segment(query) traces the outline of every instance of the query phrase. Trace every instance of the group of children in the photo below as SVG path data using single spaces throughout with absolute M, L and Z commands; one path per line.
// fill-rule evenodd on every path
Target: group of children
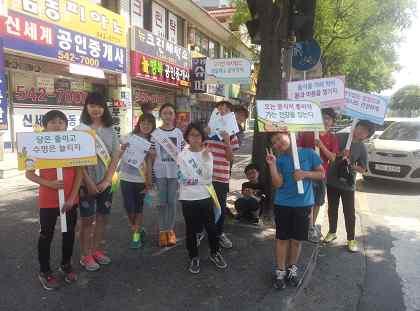
M 233 247 L 232 242 L 224 232 L 224 225 L 233 151 L 239 148 L 238 136 L 223 132 L 209 138 L 209 131 L 198 123 L 191 123 L 184 133 L 175 127 L 176 109 L 171 103 L 160 106 L 159 115 L 163 123 L 157 129 L 155 117 L 147 112 L 141 115 L 132 133 L 119 140 L 112 127 L 112 118 L 105 99 L 100 93 L 91 93 L 87 96 L 81 116 L 80 130 L 94 130 L 98 162 L 96 166 L 65 168 L 63 181 L 58 181 L 55 169 L 43 169 L 38 172 L 28 170 L 25 175 L 32 181 L 39 184 L 40 230 L 38 249 L 40 268 L 39 279 L 44 289 L 51 290 L 60 286 L 59 280 L 50 267 L 50 249 L 57 217 L 60 213 L 57 189 L 65 189 L 65 203 L 62 209 L 66 213 L 68 230 L 63 235 L 62 258 L 60 269 L 64 280 L 69 283 L 76 281 L 77 277 L 71 265 L 78 208 L 80 217 L 80 241 L 81 253 L 80 264 L 88 271 L 95 271 L 112 262 L 104 250 L 105 231 L 112 204 L 114 174 L 118 171 L 124 207 L 127 213 L 130 233 L 130 248 L 137 249 L 145 243 L 145 232 L 143 225 L 143 207 L 156 184 L 159 232 L 158 245 L 163 247 L 176 245 L 175 227 L 177 204 L 180 200 L 185 221 L 186 245 L 189 256 L 189 272 L 200 273 L 198 246 L 206 230 L 210 249 L 210 259 L 217 268 L 223 269 L 228 266 L 219 249 Z M 290 139 L 288 133 L 275 133 L 271 138 L 272 147 L 279 153 L 277 157 L 270 147 L 266 159 L 276 192 L 274 198 L 276 230 L 276 259 L 275 287 L 284 288 L 287 280 L 296 285 L 299 279 L 297 266 L 300 250 L 300 241 L 307 239 L 309 230 L 316 220 L 317 210 L 323 203 L 326 182 L 328 190 L 330 229 L 325 241 L 330 243 L 336 236 L 338 203 L 341 196 L 343 202 L 350 250 L 355 249 L 354 232 L 354 183 L 344 180 L 337 160 L 344 147 L 346 138 L 337 137 L 329 132 L 336 116 L 326 109 L 323 114 L 327 131 L 321 135 L 319 141 L 303 133 L 299 153 L 301 170 L 294 170 L 293 161 L 290 150 Z M 238 218 L 258 223 L 265 196 L 262 185 L 258 182 L 258 167 L 252 164 L 246 167 L 245 173 L 249 181 L 242 186 L 242 197 L 235 202 Z M 366 153 L 362 142 L 370 133 L 369 124 L 361 122 L 356 128 L 350 152 L 344 152 L 341 162 L 349 164 L 352 172 L 366 169 Z M 141 167 L 135 167 L 121 160 L 132 135 L 136 135 L 152 143 Z M 58 110 L 52 110 L 45 114 L 42 122 L 45 131 L 66 131 L 68 123 L 66 116 Z M 233 111 L 230 102 L 223 101 L 218 103 L 217 108 L 222 115 Z M 304 194 L 297 194 L 296 181 L 303 181 Z M 321 150 L 321 158 L 310 148 L 316 145 Z M 221 210 L 215 213 L 215 206 Z
M 231 248 L 233 244 L 224 233 L 224 220 L 230 175 L 230 165 L 232 158 L 232 151 L 239 147 L 236 135 L 231 137 L 225 132 L 220 133 L 222 138 L 214 137 L 208 139 L 208 132 L 198 123 L 191 123 L 185 133 L 175 127 L 176 109 L 171 103 L 160 106 L 159 115 L 163 123 L 156 129 L 156 119 L 150 112 L 141 115 L 132 133 L 119 139 L 112 127 L 112 118 L 105 99 L 100 93 L 91 93 L 87 96 L 80 120 L 81 124 L 77 130 L 94 130 L 98 162 L 95 166 L 64 168 L 63 181 L 58 181 L 56 169 L 27 170 L 26 177 L 39 185 L 39 197 L 40 233 L 38 243 L 38 251 L 40 267 L 39 279 L 43 287 L 48 290 L 57 289 L 60 285 L 60 279 L 50 268 L 50 250 L 57 218 L 60 214 L 57 189 L 65 189 L 65 203 L 61 211 L 66 213 L 67 223 L 67 232 L 63 233 L 62 260 L 59 270 L 68 284 L 78 280 L 71 263 L 78 212 L 81 217 L 79 234 L 81 253 L 80 264 L 88 271 L 98 271 L 101 265 L 111 264 L 111 258 L 104 252 L 105 231 L 112 204 L 114 174 L 118 173 L 123 202 L 128 218 L 130 233 L 130 247 L 136 249 L 141 247 L 145 239 L 145 231 L 143 227 L 143 207 L 153 188 L 156 184 L 159 231 L 158 243 L 160 247 L 172 246 L 176 244 L 175 226 L 177 202 L 181 202 L 185 220 L 187 248 L 190 257 L 189 272 L 198 273 L 200 269 L 198 246 L 204 228 L 207 233 L 211 253 L 209 258 L 220 270 L 228 267 L 220 251 L 220 247 Z M 141 167 L 135 167 L 121 160 L 132 135 L 136 135 L 152 143 Z M 66 115 L 59 110 L 51 110 L 43 116 L 42 124 L 45 131 L 67 131 L 68 121 Z M 222 115 L 230 112 L 232 108 L 230 102 L 220 102 L 217 107 Z M 213 210 L 216 201 L 221 210 L 217 219 Z

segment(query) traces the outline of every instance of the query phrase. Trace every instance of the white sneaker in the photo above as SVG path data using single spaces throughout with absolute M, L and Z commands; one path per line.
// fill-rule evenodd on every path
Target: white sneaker
M 228 249 L 233 247 L 233 244 L 231 240 L 227 237 L 225 233 L 222 233 L 219 238 L 221 248 L 222 247 Z
M 308 235 L 308 239 L 310 242 L 317 243 L 320 241 L 320 235 L 318 231 L 315 226 L 313 226 L 309 228 Z

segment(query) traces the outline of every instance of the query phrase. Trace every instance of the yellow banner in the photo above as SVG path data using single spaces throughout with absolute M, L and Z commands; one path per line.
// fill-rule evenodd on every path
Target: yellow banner
M 75 159 L 55 160 L 49 159 L 40 159 L 36 158 L 32 159 L 28 159 L 19 153 L 18 158 L 18 170 L 35 169 L 60 168 L 69 167 L 84 166 L 97 165 L 97 157 L 95 156 L 88 157 Z
M 95 38 L 123 47 L 127 47 L 126 32 L 126 24 L 125 20 L 122 16 L 93 3 L 87 0 L 7 0 L 7 8 L 20 13 L 40 19 L 46 22 L 55 24 L 73 31 L 89 35 Z

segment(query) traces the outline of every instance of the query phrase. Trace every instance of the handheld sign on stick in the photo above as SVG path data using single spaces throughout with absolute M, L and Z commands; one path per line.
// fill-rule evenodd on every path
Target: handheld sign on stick
M 314 136 L 315 140 L 318 141 L 320 140 L 320 135 L 319 131 L 315 131 Z M 316 145 L 315 148 L 316 153 L 319 155 L 320 155 L 320 147 L 319 149 L 318 145 Z
M 95 136 L 93 132 L 71 131 L 58 131 L 56 132 L 38 132 L 17 133 L 17 142 L 18 170 L 25 170 L 50 169 L 57 169 L 57 179 L 63 182 L 63 167 L 73 167 L 93 165 L 97 165 L 97 159 L 95 145 Z M 67 232 L 66 214 L 61 211 L 65 203 L 65 196 L 64 189 L 59 189 L 58 192 L 61 226 L 62 232 Z
M 295 170 L 300 170 L 300 165 L 297 146 L 296 140 L 296 136 L 295 132 L 291 132 L 290 134 L 292 151 L 294 166 Z M 297 182 L 298 192 L 300 194 L 304 194 L 303 181 L 301 180 Z

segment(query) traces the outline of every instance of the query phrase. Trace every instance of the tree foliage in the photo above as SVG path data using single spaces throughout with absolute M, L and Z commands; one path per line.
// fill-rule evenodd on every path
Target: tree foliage
M 393 110 L 412 111 L 416 111 L 420 110 L 420 85 L 409 85 L 402 88 L 395 93 L 391 98 L 389 107 Z
M 325 76 L 345 74 L 348 87 L 369 92 L 379 92 L 385 89 L 391 88 L 393 84 L 392 73 L 400 68 L 397 62 L 397 49 L 402 37 L 402 31 L 409 26 L 414 14 L 416 0 L 318 0 L 317 5 L 315 27 L 315 38 L 320 44 L 322 51 L 323 72 Z M 233 4 L 238 8 L 233 20 L 236 25 L 243 23 L 250 18 L 246 0 L 232 0 Z

